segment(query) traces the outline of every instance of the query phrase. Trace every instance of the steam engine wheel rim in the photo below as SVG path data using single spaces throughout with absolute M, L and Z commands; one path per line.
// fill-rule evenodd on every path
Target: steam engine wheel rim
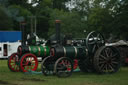
M 20 68 L 22 72 L 35 71 L 36 71 L 36 70 L 38 66 L 38 62 L 37 58 L 34 54 L 28 53 L 26 54 L 25 54 L 21 57 L 20 62 Z
M 86 46 L 89 52 L 91 53 L 95 53 L 96 50 L 100 47 L 105 45 L 105 41 L 104 37 L 101 33 L 93 31 L 89 33 L 86 39 Z
M 121 60 L 120 57 L 121 59 L 120 54 L 116 48 L 111 46 L 101 46 L 103 47 L 99 48 L 95 54 L 94 59 L 94 66 L 97 72 L 103 74 L 108 74 L 117 72 L 119 70 L 121 61 L 119 60 Z
M 48 65 L 52 64 L 51 61 L 47 60 L 51 58 L 50 56 L 47 57 L 45 57 L 41 63 L 41 67 L 42 73 L 46 76 L 51 75 L 49 74 L 54 74 L 52 69 L 51 71 L 49 67 L 48 69 Z M 53 62 L 54 62 L 54 61 L 53 60 Z
M 54 73 L 59 77 L 68 77 L 72 75 L 73 69 L 73 65 L 72 60 L 66 57 L 62 57 L 60 58 L 55 62 L 54 69 Z M 63 74 L 64 74 L 64 75 L 63 76 Z
M 8 61 L 8 65 L 9 69 L 13 72 L 19 72 L 20 71 L 18 63 L 19 63 L 19 57 L 18 53 L 13 53 L 10 57 L 9 55 Z

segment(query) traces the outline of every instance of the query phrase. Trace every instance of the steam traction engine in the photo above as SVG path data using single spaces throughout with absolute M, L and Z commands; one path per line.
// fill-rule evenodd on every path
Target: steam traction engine
M 19 72 L 21 70 L 22 72 L 26 72 L 31 70 L 34 71 L 37 69 L 38 65 L 38 58 L 40 57 L 42 59 L 47 56 L 49 56 L 49 46 L 45 46 L 41 44 L 37 45 L 36 42 L 35 36 L 31 36 L 31 37 L 32 38 L 27 41 L 29 42 L 27 46 L 25 43 L 25 39 L 24 26 L 26 24 L 23 24 L 22 27 L 22 45 L 17 48 L 17 52 L 12 54 L 8 59 L 8 66 L 11 71 L 15 72 Z
M 48 46 L 44 46 L 38 45 L 40 46 L 34 45 L 36 46 L 32 45 L 30 46 L 24 45 L 26 46 L 19 46 L 17 50 L 18 50 L 17 53 L 13 53 L 8 59 L 8 66 L 11 71 L 17 72 L 21 70 L 22 72 L 26 72 L 30 70 L 35 71 L 37 69 L 38 65 L 38 58 L 40 57 L 42 59 L 47 56 L 49 56 L 49 48 Z
M 41 68 L 44 75 L 55 74 L 59 77 L 67 77 L 71 75 L 73 71 L 73 62 L 76 58 L 78 60 L 78 64 L 81 71 L 86 72 L 90 72 L 105 73 L 112 73 L 117 72 L 120 66 L 120 55 L 117 49 L 111 46 L 105 46 L 105 42 L 104 38 L 101 34 L 94 31 L 88 34 L 89 35 L 85 38 L 77 39 L 68 40 L 68 39 L 62 42 L 60 39 L 60 22 L 58 19 L 56 22 L 56 44 L 52 45 L 50 48 L 50 56 L 44 58 L 41 64 Z

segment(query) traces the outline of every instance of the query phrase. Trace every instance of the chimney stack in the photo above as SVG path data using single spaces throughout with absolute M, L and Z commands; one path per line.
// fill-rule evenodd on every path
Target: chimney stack
M 26 23 L 25 22 L 21 22 L 21 26 L 22 36 L 22 40 L 21 45 L 26 45 L 25 42 L 25 27 Z
M 55 20 L 56 32 L 56 39 L 58 44 L 60 44 L 60 28 L 61 20 Z

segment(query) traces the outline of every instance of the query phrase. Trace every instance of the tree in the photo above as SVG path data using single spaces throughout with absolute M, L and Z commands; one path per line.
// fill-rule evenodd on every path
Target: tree
M 0 0 L 0 5 L 3 6 L 7 6 L 8 4 L 8 0 Z
M 53 0 L 53 9 L 56 9 L 63 10 L 61 9 L 66 10 L 65 2 L 70 1 L 68 0 Z
M 27 7 L 28 3 L 26 2 L 29 0 L 8 0 L 8 4 L 9 6 L 12 5 L 19 5 L 23 7 Z
M 123 39 L 126 38 L 127 34 L 127 30 L 128 28 L 126 23 L 128 23 L 127 20 L 128 19 L 127 16 L 127 8 L 128 6 L 126 1 L 128 0 L 121 1 L 119 0 L 112 0 L 108 1 L 100 0 L 94 0 L 92 8 L 90 10 L 88 21 L 88 25 L 91 31 L 92 30 L 97 30 L 101 32 L 107 37 L 109 37 L 109 34 L 113 34 L 113 35 L 117 36 L 118 39 L 121 38 Z
M 57 9 L 61 10 L 64 9 L 62 10 L 67 10 L 65 3 L 70 0 L 32 0 L 34 4 L 35 3 L 38 3 L 37 6 L 41 6 L 48 7 L 53 9 Z
M 87 23 L 83 23 L 85 22 L 80 19 L 82 19 L 77 12 L 73 12 L 69 13 L 71 12 L 66 12 L 62 10 L 60 11 L 56 9 L 54 10 L 53 10 L 50 16 L 51 16 L 50 21 L 49 36 L 55 33 L 55 20 L 57 19 L 61 20 L 61 33 L 62 33 L 66 35 L 72 35 L 72 37 L 76 38 L 85 37 L 83 31 L 87 29 L 86 24 Z
M 0 30 L 12 30 L 12 25 L 13 27 L 12 23 L 13 24 L 11 19 L 10 18 L 7 14 L 5 10 L 4 9 L 6 8 L 0 7 L 0 20 L 1 18 L 0 23 Z
M 119 1 L 121 2 L 117 4 L 117 8 L 116 6 L 114 10 L 116 10 L 114 14 L 114 19 L 113 23 L 114 23 L 116 24 L 112 26 L 115 26 L 113 27 L 119 30 L 114 33 L 119 36 L 121 39 L 125 39 L 128 40 L 127 35 L 128 37 L 128 24 L 127 26 L 128 20 L 128 8 L 127 10 L 128 5 L 128 1 L 126 0 L 121 0 L 123 1 Z
M 47 35 L 49 28 L 49 23 L 50 17 L 51 9 L 50 9 L 47 7 L 45 7 L 45 10 L 38 10 L 40 11 L 36 14 L 37 18 L 37 34 L 41 37 L 46 38 L 49 36 Z
M 46 38 L 48 37 L 47 32 L 48 34 L 49 25 L 49 21 L 50 15 L 52 8 L 52 0 L 41 0 L 39 1 L 37 6 L 33 7 L 33 11 L 32 12 L 35 17 L 36 15 L 37 25 L 37 35 L 39 35 L 39 37 Z
M 8 7 L 8 14 L 11 18 L 15 24 L 13 25 L 13 29 L 16 30 L 20 30 L 20 26 L 19 23 L 25 21 L 27 24 L 27 30 L 25 30 L 30 32 L 30 22 L 28 16 L 32 16 L 31 12 L 24 8 L 18 5 L 12 5 Z
M 112 25 L 111 23 L 113 19 L 111 15 L 109 14 L 109 10 L 105 8 L 94 8 L 90 11 L 92 11 L 89 16 L 89 20 L 88 18 L 89 25 L 88 23 L 90 30 L 96 30 L 102 32 L 104 34 L 108 34 L 105 36 L 109 36 L 108 33 L 109 35 L 112 31 L 112 27 L 113 23 Z

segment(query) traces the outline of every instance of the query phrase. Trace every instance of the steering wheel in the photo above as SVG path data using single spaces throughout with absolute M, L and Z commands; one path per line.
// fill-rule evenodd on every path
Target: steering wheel
M 94 53 L 98 48 L 104 45 L 105 45 L 105 41 L 104 37 L 101 33 L 93 31 L 91 32 L 87 35 L 86 42 L 86 46 L 88 50 L 90 53 Z

